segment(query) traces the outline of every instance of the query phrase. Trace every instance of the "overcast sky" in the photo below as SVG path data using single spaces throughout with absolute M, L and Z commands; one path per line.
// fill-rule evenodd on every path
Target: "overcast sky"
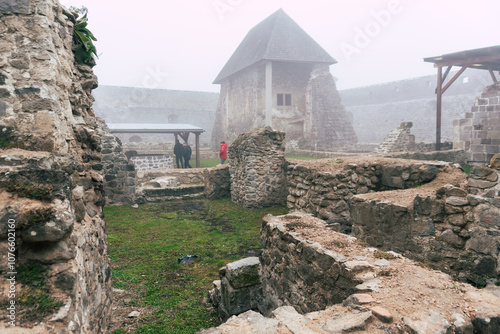
M 211 83 L 249 30 L 281 7 L 294 20 L 338 62 L 330 67 L 332 73 L 337 79 L 338 89 L 344 89 L 436 73 L 431 63 L 424 63 L 422 58 L 464 50 L 499 45 L 498 20 L 500 9 L 500 1 L 496 0 L 214 0 L 143 0 L 139 1 L 91 0 L 60 0 L 64 6 L 88 7 L 89 28 L 99 40 L 96 44 L 99 55 L 95 69 L 100 85 L 110 85 L 218 92 L 220 87 Z

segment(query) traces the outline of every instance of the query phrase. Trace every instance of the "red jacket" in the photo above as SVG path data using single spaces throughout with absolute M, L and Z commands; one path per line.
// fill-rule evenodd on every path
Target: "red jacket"
M 225 143 L 223 144 L 221 144 L 220 153 L 219 151 L 219 156 L 220 158 L 225 160 L 226 158 L 227 160 L 227 144 Z

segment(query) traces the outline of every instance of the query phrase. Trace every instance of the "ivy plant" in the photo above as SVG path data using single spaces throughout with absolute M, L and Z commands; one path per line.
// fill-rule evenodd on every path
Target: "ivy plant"
M 71 7 L 70 10 L 78 17 L 74 26 L 74 30 L 73 39 L 76 45 L 74 52 L 77 63 L 81 64 L 85 64 L 92 63 L 95 55 L 97 58 L 97 53 L 96 48 L 92 41 L 98 41 L 87 27 L 88 22 L 87 13 L 88 11 L 86 7 L 79 8 Z

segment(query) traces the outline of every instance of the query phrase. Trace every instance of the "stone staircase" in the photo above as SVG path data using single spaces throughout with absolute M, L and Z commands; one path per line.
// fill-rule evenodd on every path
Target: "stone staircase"
M 138 198 L 138 202 L 157 202 L 184 199 L 196 199 L 205 197 L 205 186 L 203 174 L 204 169 L 198 168 L 190 169 L 173 169 L 137 171 L 137 186 L 136 193 Z

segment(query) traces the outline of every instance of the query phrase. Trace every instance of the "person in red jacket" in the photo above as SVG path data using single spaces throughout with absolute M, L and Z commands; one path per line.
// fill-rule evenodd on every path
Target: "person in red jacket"
M 227 158 L 227 145 L 223 140 L 221 143 L 220 149 L 219 156 L 221 160 L 221 164 L 225 164 L 224 163 Z

